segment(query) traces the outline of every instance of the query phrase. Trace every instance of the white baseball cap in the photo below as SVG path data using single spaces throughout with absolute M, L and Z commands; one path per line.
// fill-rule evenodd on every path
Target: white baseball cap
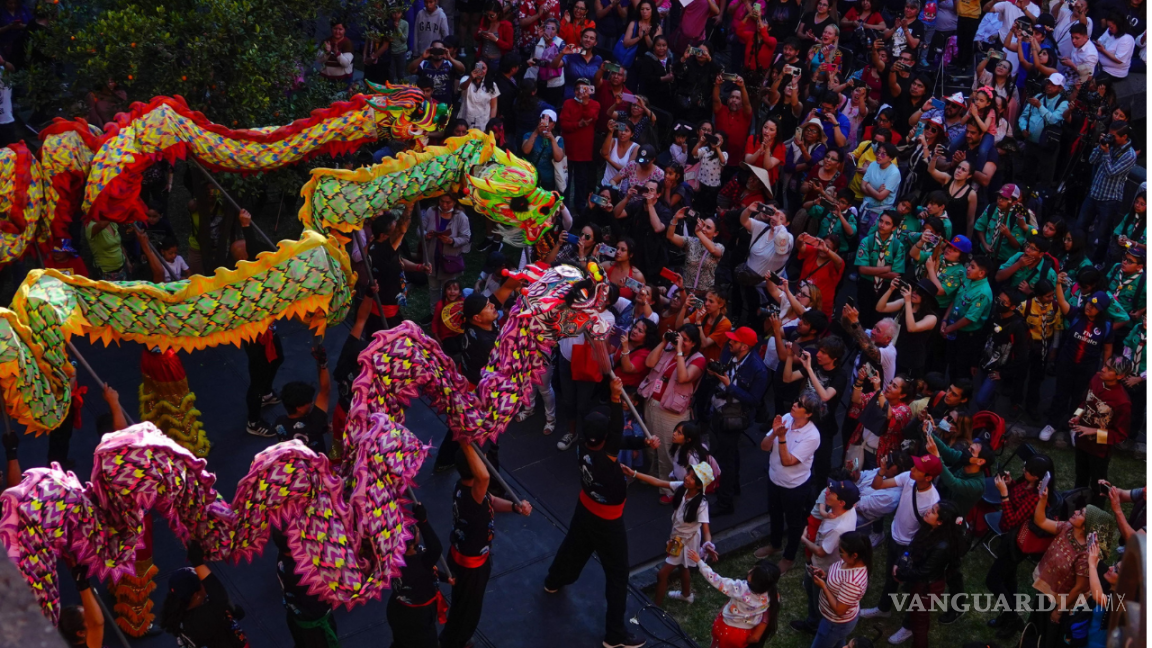
M 555 111 L 551 109 L 546 109 L 541 112 L 541 117 L 547 117 L 553 122 L 557 122 L 557 115 Z
M 1048 82 L 1061 88 L 1066 88 L 1066 80 L 1064 75 L 1058 72 L 1057 72 L 1050 75 L 1047 80 Z
M 774 238 L 775 251 L 777 255 L 785 255 L 790 252 L 793 240 L 792 235 L 786 231 L 779 231 Z

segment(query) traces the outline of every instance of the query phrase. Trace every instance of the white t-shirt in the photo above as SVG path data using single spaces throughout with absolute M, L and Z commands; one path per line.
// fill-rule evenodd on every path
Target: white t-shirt
M 0 124 L 9 124 L 15 121 L 14 113 L 12 107 L 12 87 L 6 79 L 0 82 Z
M 685 539 L 691 539 L 700 533 L 701 524 L 710 523 L 707 497 L 702 497 L 700 501 L 695 522 L 685 522 L 686 508 L 691 499 L 686 492 L 679 505 L 672 515 L 672 534 Z M 683 481 L 671 481 L 670 488 L 674 491 L 683 486 Z
M 183 279 L 183 272 L 190 269 L 188 265 L 181 255 L 177 255 L 172 262 L 168 262 L 161 257 L 161 266 L 163 269 L 164 282 L 178 281 Z M 171 276 L 173 271 L 176 276 Z
M 462 89 L 462 109 L 459 117 L 468 122 L 470 128 L 484 130 L 490 118 L 491 112 L 491 100 L 501 95 L 499 89 L 494 83 L 491 91 L 487 90 L 483 82 L 479 85 L 468 88 L 466 95 Z M 460 86 L 463 90 L 465 85 L 471 83 L 471 77 L 467 75 L 460 79 Z
M 871 488 L 872 480 L 880 469 L 872 469 L 861 472 L 860 479 L 856 482 L 862 499 L 853 507 L 856 512 L 858 525 L 863 525 L 882 518 L 886 515 L 895 511 L 898 505 L 901 491 L 895 488 L 875 490 Z
M 1008 1 L 1001 1 L 992 6 L 992 12 L 999 14 L 1000 20 L 999 34 L 1001 44 L 1006 42 L 1016 19 L 1026 15 L 1015 3 Z M 1012 64 L 1013 74 L 1020 69 L 1020 62 L 1016 51 L 1004 51 L 1006 61 L 1007 60 Z M 1034 4 L 1029 4 L 1027 11 L 1027 15 L 1034 23 L 1040 14 L 1040 8 Z
M 1097 40 L 1101 47 L 1119 59 L 1121 63 L 1115 63 L 1105 56 L 1099 56 L 1099 63 L 1103 71 L 1114 77 L 1124 78 L 1128 75 L 1132 57 L 1135 47 L 1135 39 L 1130 35 L 1126 34 L 1118 38 L 1106 30 Z
M 896 476 L 895 481 L 901 489 L 901 496 L 891 526 L 891 538 L 900 545 L 909 545 L 919 529 L 919 522 L 912 510 L 912 493 L 916 486 L 916 482 L 912 480 L 910 472 L 905 472 Z M 927 491 L 916 492 L 916 498 L 917 508 L 921 518 L 941 499 L 934 485 Z
M 769 224 L 752 218 L 750 222 L 752 240 L 755 244 L 750 248 L 747 262 L 749 267 L 761 275 L 766 275 L 769 271 L 780 272 L 786 264 L 794 243 L 793 237 L 784 225 L 775 226 L 772 231 L 761 234 L 765 228 L 771 227 Z M 789 243 L 787 249 L 784 254 L 777 254 L 775 243 L 776 236 L 782 233 L 787 235 Z
M 781 418 L 787 429 L 786 435 L 789 452 L 794 458 L 799 459 L 799 463 L 792 466 L 784 466 L 780 460 L 779 438 L 773 438 L 773 447 L 769 460 L 769 478 L 777 486 L 790 489 L 803 485 L 810 477 L 815 453 L 821 443 L 820 435 L 814 423 L 810 421 L 802 427 L 795 430 L 791 429 L 793 419 L 789 413 Z
M 1053 37 L 1057 42 L 1057 47 L 1060 57 L 1069 57 L 1075 47 L 1072 42 L 1070 31 L 1071 26 L 1079 21 L 1075 20 L 1073 13 L 1067 1 L 1061 7 L 1056 17 L 1056 25 L 1053 33 Z M 1093 33 L 1094 24 L 1092 19 L 1088 17 L 1086 27 L 1088 34 Z
M 824 557 L 813 554 L 812 561 L 815 566 L 827 572 L 832 565 L 841 559 L 838 551 L 840 535 L 856 530 L 857 523 L 857 514 L 854 508 L 846 511 L 839 517 L 822 520 L 816 534 L 815 544 L 821 547 L 828 555 Z

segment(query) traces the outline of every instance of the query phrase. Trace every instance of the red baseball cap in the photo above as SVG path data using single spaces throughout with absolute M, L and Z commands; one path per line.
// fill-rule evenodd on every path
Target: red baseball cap
M 943 466 L 939 458 L 933 455 L 927 455 L 920 457 L 913 457 L 914 466 L 926 475 L 932 477 L 939 476 L 943 471 Z
M 726 335 L 730 340 L 742 343 L 750 346 L 754 346 L 759 342 L 758 337 L 754 330 L 748 327 L 741 327 L 732 332 L 728 332 Z

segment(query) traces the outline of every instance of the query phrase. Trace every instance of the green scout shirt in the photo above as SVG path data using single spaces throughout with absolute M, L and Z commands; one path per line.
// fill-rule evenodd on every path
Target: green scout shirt
M 839 237 L 840 242 L 838 252 L 842 255 L 847 252 L 850 246 L 851 237 L 846 234 L 839 217 L 822 205 L 817 204 L 808 211 L 810 218 L 816 218 L 819 224 L 816 236 L 822 239 L 834 233 Z M 857 215 L 855 209 L 851 209 L 844 213 L 845 220 L 854 227 L 858 227 Z
M 993 251 L 998 261 L 1003 262 L 1016 253 L 1019 248 L 1014 248 L 998 230 L 1001 223 L 1007 224 L 1012 235 L 1022 246 L 1030 233 L 1020 226 L 1016 216 L 1019 211 L 1015 206 L 1008 214 L 1001 214 L 998 208 L 994 205 L 989 205 L 977 220 L 974 226 L 974 231 L 983 234 L 985 241 Z
M 1118 225 L 1113 232 L 1115 237 L 1123 236 L 1131 240 L 1136 241 L 1142 244 L 1146 244 L 1146 224 L 1144 221 L 1146 214 L 1142 214 L 1138 215 L 1134 212 L 1129 212 Z M 1140 230 L 1137 235 L 1136 232 L 1138 226 Z
M 1135 370 L 1138 374 L 1143 375 L 1146 371 L 1146 358 L 1145 354 L 1146 338 L 1146 329 L 1143 323 L 1138 323 L 1123 341 L 1122 355 L 1133 363 Z
M 967 511 L 982 499 L 985 488 L 985 476 L 981 470 L 971 474 L 963 471 L 964 466 L 959 463 L 963 457 L 963 453 L 946 445 L 945 441 L 933 433 L 933 437 L 941 460 L 945 464 L 945 469 L 936 479 L 934 483 L 940 488 L 940 497 L 948 499 L 957 505 L 958 510 Z
M 1130 320 L 1130 316 L 1118 300 L 1113 299 L 1108 309 L 1107 314 L 1112 321 L 1114 325 L 1119 325 Z M 1066 299 L 1069 304 L 1077 308 L 1083 308 L 1084 304 L 1084 299 L 1090 295 L 1084 295 L 1078 283 L 1064 287 Z M 1065 320 L 1060 330 L 1065 330 L 1068 322 Z
M 947 320 L 950 325 L 966 317 L 971 323 L 959 330 L 962 332 L 974 332 L 981 329 L 990 316 L 993 297 L 987 277 L 974 282 L 965 278 L 952 304 Z
M 1119 264 L 1115 264 L 1108 273 L 1108 291 L 1116 302 L 1120 303 L 1122 309 L 1128 313 L 1145 308 L 1146 300 L 1145 290 L 1146 284 L 1144 272 L 1137 273 L 1132 275 L 1124 275 Z
M 117 225 L 114 223 L 97 233 L 93 234 L 97 221 L 91 221 L 85 225 L 85 234 L 92 253 L 94 263 L 102 272 L 115 272 L 124 267 L 126 259 L 122 247 L 120 234 Z
M 873 234 L 865 239 L 861 244 L 856 255 L 855 265 L 872 267 L 889 266 L 892 272 L 899 274 L 904 273 L 906 251 L 896 235 L 891 235 L 887 241 L 881 241 L 878 234 Z
M 962 284 L 966 279 L 966 269 L 964 264 L 960 263 L 950 263 L 941 259 L 941 266 L 938 268 L 937 277 L 944 290 L 945 294 L 937 297 L 938 303 L 943 304 L 949 303 L 953 301 Z
M 1035 268 L 1030 268 L 1023 266 L 1011 275 L 1004 284 L 1014 289 L 1022 282 L 1026 280 L 1033 289 L 1042 278 L 1047 279 L 1054 288 L 1057 284 L 1057 276 L 1052 263 L 1042 259 L 1039 265 Z M 1018 252 L 1012 256 L 999 267 L 1002 271 L 1014 265 L 1023 255 L 1023 252 Z M 1045 271 L 1042 275 L 1040 271 L 1042 267 Z

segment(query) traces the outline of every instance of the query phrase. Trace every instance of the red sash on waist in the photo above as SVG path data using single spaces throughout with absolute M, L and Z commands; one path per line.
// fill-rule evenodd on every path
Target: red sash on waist
M 450 557 L 460 566 L 468 568 L 477 568 L 483 566 L 488 559 L 490 554 L 486 553 L 480 556 L 467 556 L 460 553 L 454 547 L 450 547 L 449 552 Z
M 407 607 L 414 608 L 421 608 L 436 602 L 438 619 L 438 624 L 445 624 L 447 620 L 448 605 L 442 593 L 438 590 L 435 596 L 424 603 L 416 604 L 410 604 L 398 599 L 396 601 Z
M 624 506 L 623 502 L 617 505 L 607 505 L 596 502 L 592 499 L 581 489 L 579 497 L 580 503 L 587 509 L 596 516 L 606 520 L 614 520 L 619 518 L 623 515 Z
M 383 305 L 383 317 L 388 318 L 396 317 L 399 313 L 399 305 Z M 371 310 L 372 314 L 379 315 L 381 314 L 380 309 L 376 303 L 371 304 Z

